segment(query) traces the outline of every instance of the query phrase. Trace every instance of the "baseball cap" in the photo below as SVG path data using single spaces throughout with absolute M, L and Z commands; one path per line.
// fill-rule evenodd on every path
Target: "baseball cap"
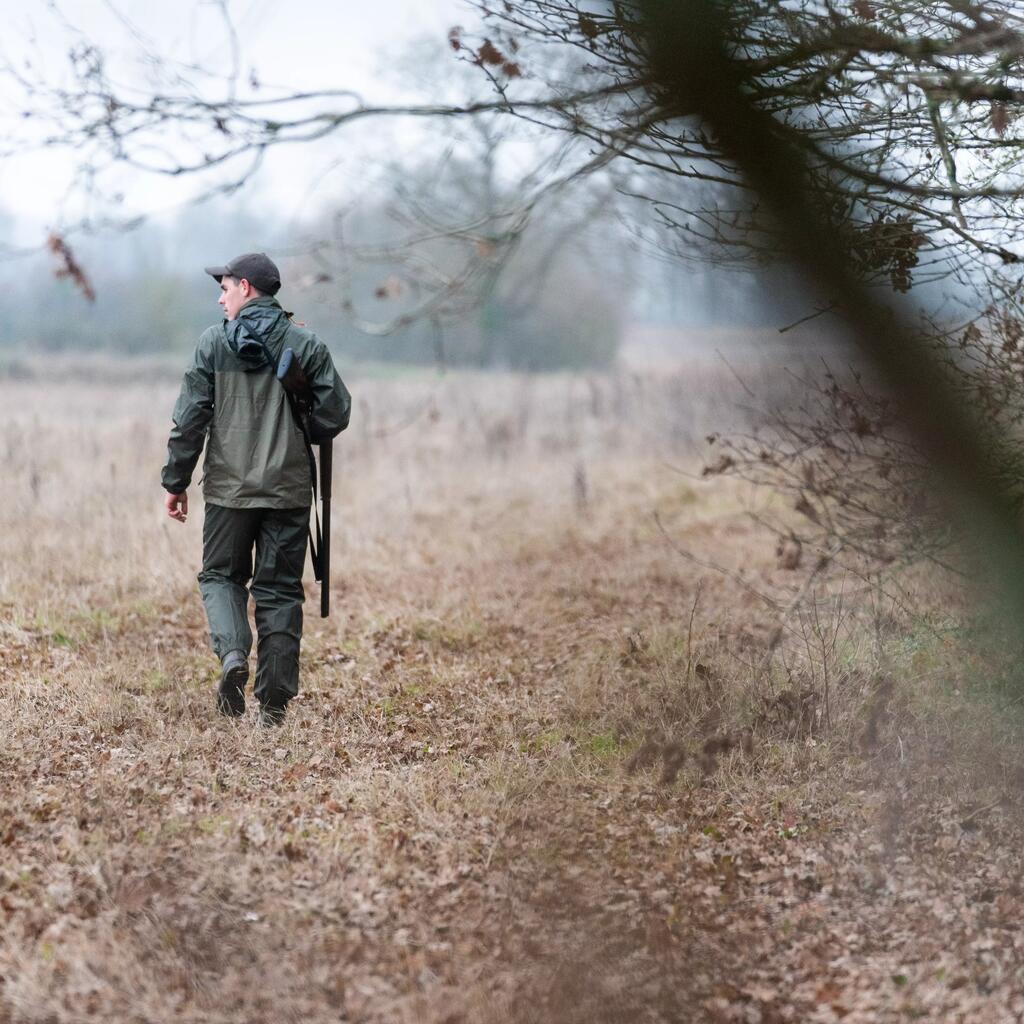
M 248 280 L 250 284 L 261 292 L 270 295 L 275 295 L 281 286 L 280 273 L 275 263 L 264 253 L 249 253 L 235 257 L 222 266 L 204 267 L 205 272 L 215 278 L 219 282 L 223 276 Z

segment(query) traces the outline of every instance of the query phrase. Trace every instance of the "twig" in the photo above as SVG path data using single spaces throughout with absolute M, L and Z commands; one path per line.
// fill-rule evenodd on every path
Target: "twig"
M 1000 797 L 999 799 L 987 805 L 978 808 L 965 817 L 961 819 L 959 823 L 962 828 L 975 818 L 994 809 L 1003 803 L 1004 797 Z
M 839 303 L 834 301 L 827 305 L 819 308 L 814 312 L 807 315 L 782 327 L 778 328 L 778 333 L 783 334 L 803 324 L 833 311 L 838 308 Z
M 698 582 L 689 618 L 687 634 L 687 677 L 689 677 L 692 669 L 692 636 L 694 620 L 702 590 L 703 581 L 701 578 Z
M 716 349 L 716 356 L 721 360 L 749 397 L 757 399 L 756 394 L 751 390 L 724 356 L 720 350 Z
M 773 598 L 763 593 L 743 579 L 739 574 L 715 563 L 702 560 L 680 546 L 670 537 L 661 521 L 659 514 L 656 510 L 652 515 L 659 530 L 671 548 L 682 557 L 696 565 L 718 573 L 738 583 L 749 592 L 773 608 L 779 608 L 779 602 Z

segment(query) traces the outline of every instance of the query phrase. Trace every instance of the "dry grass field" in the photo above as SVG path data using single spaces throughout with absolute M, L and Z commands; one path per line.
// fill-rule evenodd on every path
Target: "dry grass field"
M 916 609 L 904 610 L 852 580 L 835 580 L 812 614 L 791 615 L 781 649 L 765 671 L 765 638 L 778 623 L 754 590 L 787 601 L 801 575 L 777 567 L 773 540 L 751 524 L 745 505 L 773 499 L 697 478 L 704 431 L 730 427 L 745 396 L 728 369 L 712 360 L 677 375 L 531 378 L 472 375 L 353 380 L 354 424 L 336 445 L 333 617 L 320 621 L 310 583 L 301 695 L 280 731 L 214 714 L 215 669 L 196 586 L 203 510 L 197 496 L 185 527 L 164 518 L 158 479 L 175 384 L 164 375 L 69 381 L 50 390 L 29 378 L 0 381 L 0 962 L 0 1024 L 322 1024 L 737 1022 L 1018 1021 L 1024 1014 L 1024 930 L 1021 719 L 1013 692 L 999 686 L 1000 662 L 967 645 L 963 598 L 931 580 L 910 580 Z M 764 387 L 764 367 L 744 367 Z

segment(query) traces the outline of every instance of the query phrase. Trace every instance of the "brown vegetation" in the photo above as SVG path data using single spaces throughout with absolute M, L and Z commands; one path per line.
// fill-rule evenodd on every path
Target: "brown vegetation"
M 307 620 L 302 697 L 279 732 L 213 714 L 214 670 L 195 584 L 201 515 L 182 528 L 163 518 L 156 480 L 174 386 L 0 383 L 5 501 L 0 511 L 0 1022 L 449 1021 L 490 1022 L 1011 1020 L 1024 1010 L 1019 930 L 1021 854 L 1019 724 L 999 659 L 973 653 L 962 634 L 963 599 L 922 575 L 912 611 L 850 577 L 806 587 L 806 565 L 776 557 L 775 539 L 746 515 L 747 494 L 736 481 L 698 482 L 700 441 L 735 395 L 729 370 L 694 367 L 687 377 L 424 378 L 357 382 L 354 425 L 337 446 L 334 616 Z

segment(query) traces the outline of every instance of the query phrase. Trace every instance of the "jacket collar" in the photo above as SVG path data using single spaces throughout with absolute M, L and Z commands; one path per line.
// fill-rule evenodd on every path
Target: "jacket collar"
M 250 299 L 240 307 L 239 316 L 252 313 L 259 309 L 267 308 L 284 311 L 275 297 L 263 295 Z

